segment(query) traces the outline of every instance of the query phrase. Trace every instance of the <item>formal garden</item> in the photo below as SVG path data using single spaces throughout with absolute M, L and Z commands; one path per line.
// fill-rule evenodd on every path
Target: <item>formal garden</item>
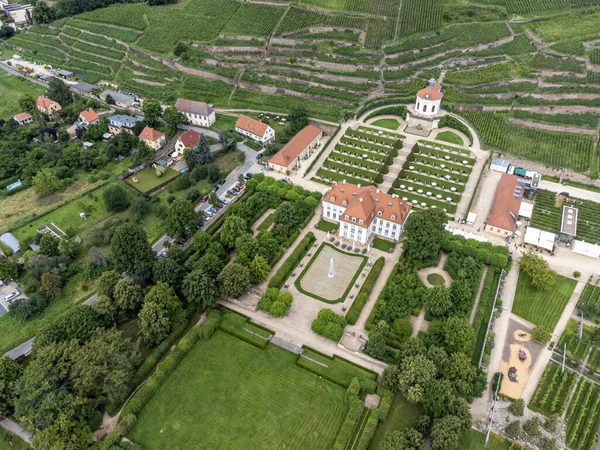
M 440 208 L 452 215 L 455 211 L 476 160 L 468 150 L 424 140 L 420 140 L 413 148 L 392 186 L 392 192 L 419 208 Z

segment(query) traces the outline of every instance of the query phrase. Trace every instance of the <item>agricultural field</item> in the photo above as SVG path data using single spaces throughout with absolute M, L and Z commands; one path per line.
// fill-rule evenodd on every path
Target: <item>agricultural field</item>
M 585 311 L 586 319 L 596 322 L 600 322 L 600 287 L 587 284 L 577 305 Z M 592 311 L 596 312 L 594 315 Z
M 423 140 L 420 140 L 413 148 L 396 180 L 393 184 L 393 192 L 404 199 L 419 207 L 441 208 L 450 214 L 454 213 L 470 174 L 475 160 L 467 150 Z
M 584 378 L 580 380 L 566 415 L 567 430 L 566 443 L 569 448 L 575 450 L 591 450 L 594 448 L 597 438 L 598 429 L 600 425 L 600 388 L 596 385 Z
M 559 342 L 557 350 L 562 353 L 566 344 L 568 356 L 577 360 L 581 363 L 583 362 L 589 351 L 592 341 L 593 328 L 584 325 L 582 332 L 582 338 L 579 340 L 579 322 L 572 319 L 570 319 L 564 332 L 563 333 Z
M 563 374 L 559 365 L 550 362 L 547 366 L 529 405 L 530 409 L 549 415 L 554 414 L 562 414 L 567 406 L 570 395 L 577 381 L 577 376 L 566 369 Z
M 592 243 L 600 244 L 600 204 L 588 200 L 584 200 L 571 197 L 562 203 L 561 206 L 557 206 L 555 193 L 543 190 L 538 190 L 535 199 L 535 204 L 531 222 L 532 226 L 554 233 L 559 233 L 563 208 L 566 205 L 572 206 L 578 209 L 577 234 L 576 239 Z
M 354 184 L 369 184 L 376 185 L 383 182 L 383 175 L 389 173 L 389 168 L 402 145 L 401 136 L 393 134 L 389 137 L 383 133 L 379 135 L 378 130 L 362 126 L 360 130 L 353 130 L 349 128 L 336 146 L 331 152 L 317 173 L 319 179 L 332 184 L 344 179 Z
M 512 312 L 521 317 L 537 325 L 545 327 L 552 332 L 556 325 L 565 307 L 569 300 L 577 282 L 574 280 L 557 275 L 554 286 L 548 291 L 543 291 L 535 289 L 531 283 L 531 279 L 524 272 L 520 272 Z
M 0 102 L 0 119 L 7 120 L 16 114 L 22 112 L 19 103 L 19 99 L 25 95 L 30 95 L 36 98 L 44 93 L 44 87 L 30 82 L 20 77 L 10 75 L 3 71 L 0 71 L 0 98 L 2 98 L 2 102 Z
M 345 389 L 296 365 L 297 355 L 270 344 L 263 349 L 243 341 L 223 331 L 217 331 L 209 340 L 199 341 L 141 412 L 129 438 L 150 450 L 168 447 L 172 449 L 189 449 L 201 442 L 208 448 L 251 448 L 258 449 L 279 447 L 285 444 L 285 448 L 330 448 L 344 419 L 347 408 L 344 399 Z

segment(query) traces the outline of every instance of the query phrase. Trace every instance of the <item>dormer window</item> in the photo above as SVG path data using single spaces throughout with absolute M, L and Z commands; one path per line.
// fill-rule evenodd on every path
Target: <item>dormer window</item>
M 397 216 L 393 215 L 391 216 L 391 220 L 395 220 L 395 217 Z
M 335 197 L 331 197 L 330 200 L 331 203 L 333 203 L 335 199 Z
M 344 193 L 344 189 L 343 188 L 339 191 L 342 193 Z
M 356 192 L 353 192 L 352 195 L 354 197 L 356 197 Z
M 352 222 L 356 222 L 356 217 L 352 217 Z
M 360 219 L 359 222 L 360 225 L 363 225 L 364 224 L 364 220 Z
M 346 220 L 349 220 L 349 215 L 346 214 L 345 217 Z
M 346 206 L 347 205 L 347 201 L 345 199 L 342 203 L 343 206 Z
M 378 211 L 377 215 L 380 216 L 382 216 L 382 212 L 380 211 Z

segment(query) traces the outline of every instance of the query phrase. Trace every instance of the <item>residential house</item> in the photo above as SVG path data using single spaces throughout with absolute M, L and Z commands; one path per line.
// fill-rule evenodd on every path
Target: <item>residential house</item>
M 189 130 L 179 136 L 176 143 L 175 148 L 178 153 L 182 154 L 185 149 L 189 149 L 194 147 L 198 144 L 200 137 L 198 133 L 193 130 Z
M 277 153 L 269 160 L 268 164 L 269 168 L 280 172 L 284 172 L 298 168 L 302 160 L 307 159 L 320 144 L 323 133 L 321 129 L 313 125 L 308 125 L 297 134 Z
M 16 115 L 12 118 L 20 125 L 25 125 L 33 122 L 33 118 L 31 114 L 29 113 L 21 113 Z
M 520 208 L 523 197 L 524 189 L 516 175 L 502 174 L 500 181 L 495 194 L 494 202 L 484 228 L 486 232 L 497 234 L 504 236 L 512 235 L 517 227 L 517 223 Z
M 52 117 L 55 112 L 62 109 L 59 103 L 54 101 L 47 97 L 42 96 L 38 96 L 36 103 L 37 108 L 40 112 Z
M 275 132 L 269 125 L 244 115 L 240 115 L 235 126 L 235 130 L 239 133 L 252 139 L 260 144 L 265 145 L 273 141 L 275 137 Z
M 138 137 L 147 144 L 151 149 L 157 150 L 163 147 L 166 142 L 164 134 L 150 127 L 146 126 L 142 131 Z
M 71 86 L 71 90 L 81 95 L 89 96 L 95 91 L 99 88 L 98 87 L 94 85 L 84 82 L 80 82 L 76 84 Z
M 127 109 L 133 107 L 136 101 L 135 97 L 112 90 L 105 90 L 100 94 L 100 98 L 105 102 L 107 97 L 108 96 L 112 97 L 115 105 L 121 108 Z
M 128 133 L 133 135 L 133 129 L 137 123 L 141 121 L 141 119 L 134 117 L 126 115 L 116 115 L 109 117 L 109 124 L 108 128 L 110 133 L 113 135 L 117 135 L 124 131 Z
M 210 127 L 215 123 L 216 119 L 215 111 L 213 110 L 211 106 L 204 102 L 200 102 L 182 99 L 177 99 L 175 107 L 179 111 L 185 115 L 190 124 L 199 126 Z
M 79 121 L 84 124 L 85 124 L 86 127 L 90 125 L 95 125 L 100 123 L 100 119 L 97 113 L 91 108 L 87 108 L 79 114 Z
M 9 4 L 2 7 L 4 14 L 8 17 L 12 18 L 13 22 L 16 27 L 23 27 L 33 23 L 31 15 L 32 14 L 33 6 L 31 5 Z
M 330 188 L 324 195 L 322 200 L 323 218 L 339 224 L 339 236 L 364 244 L 368 242 L 372 235 L 396 241 L 400 238 L 408 216 L 411 210 L 411 204 L 403 200 L 394 194 L 390 195 L 373 186 L 361 186 L 348 183 L 344 180 Z

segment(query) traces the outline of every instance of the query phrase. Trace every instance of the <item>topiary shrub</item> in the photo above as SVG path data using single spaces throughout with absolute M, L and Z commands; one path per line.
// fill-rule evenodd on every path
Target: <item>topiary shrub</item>
M 505 428 L 505 432 L 509 437 L 513 438 L 516 438 L 520 435 L 521 431 L 521 426 L 519 421 L 517 420 L 516 420 L 512 422 Z
M 533 436 L 538 436 L 540 432 L 541 421 L 538 417 L 534 417 L 528 421 L 524 424 L 523 429 L 528 435 Z
M 518 399 L 512 401 L 509 407 L 509 412 L 514 415 L 517 416 L 523 416 L 525 404 L 523 399 Z

